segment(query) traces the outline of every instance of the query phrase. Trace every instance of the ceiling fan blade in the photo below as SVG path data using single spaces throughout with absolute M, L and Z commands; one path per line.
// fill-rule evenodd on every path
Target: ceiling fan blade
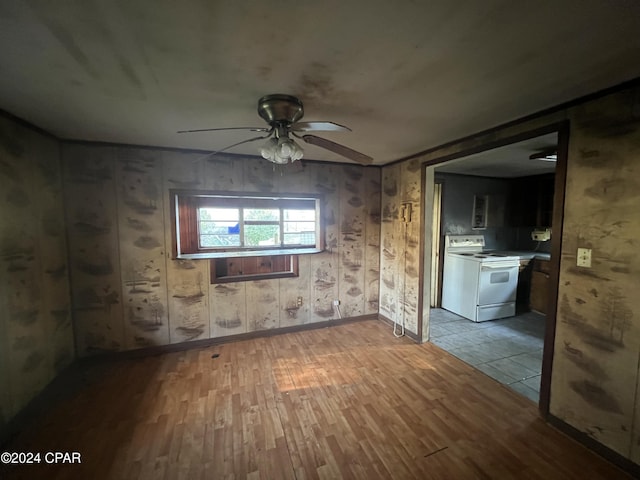
M 342 132 L 351 131 L 350 128 L 333 122 L 323 121 L 317 121 L 313 122 L 297 122 L 292 125 L 291 129 L 298 132 L 303 131 L 337 131 Z
M 268 135 L 255 137 L 235 143 L 224 148 L 219 150 L 214 151 L 204 156 L 206 157 L 210 157 L 215 155 L 226 151 L 232 148 L 243 144 L 248 143 L 259 140 L 269 138 L 271 135 L 271 130 Z
M 372 158 L 364 154 L 342 145 L 329 140 L 312 135 L 303 135 L 302 137 L 306 143 L 318 146 L 324 148 L 340 155 L 361 164 L 366 165 L 371 164 L 373 160 Z
M 185 133 L 202 132 L 215 131 L 238 130 L 246 130 L 258 132 L 265 132 L 270 131 L 270 128 L 264 127 L 231 127 L 227 128 L 219 128 L 199 129 L 185 130 L 177 131 L 177 133 Z

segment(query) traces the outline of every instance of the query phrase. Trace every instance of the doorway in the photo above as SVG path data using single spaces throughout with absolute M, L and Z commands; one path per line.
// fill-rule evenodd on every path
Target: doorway
M 555 329 L 555 314 L 564 192 L 567 138 L 566 126 L 556 126 L 545 131 L 533 132 L 488 148 L 435 162 L 428 166 L 424 175 L 427 200 L 433 193 L 434 207 L 441 205 L 424 223 L 429 226 L 426 236 L 432 238 L 429 254 L 429 288 L 428 336 L 430 341 L 537 403 L 543 412 L 547 412 L 551 359 Z M 478 234 L 485 236 L 485 250 L 522 254 L 518 286 L 516 316 L 477 323 L 440 308 L 440 297 L 445 235 Z M 488 199 L 484 223 L 473 225 L 473 199 L 479 195 Z

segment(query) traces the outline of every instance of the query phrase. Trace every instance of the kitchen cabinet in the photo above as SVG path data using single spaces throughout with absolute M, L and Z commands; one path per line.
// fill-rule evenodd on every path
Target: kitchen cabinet
M 516 302 L 519 309 L 529 310 L 530 306 L 531 277 L 533 266 L 533 259 L 527 258 L 521 258 L 520 261 Z
M 517 178 L 513 180 L 512 187 L 510 219 L 513 227 L 551 227 L 552 223 L 553 201 L 555 182 L 555 174 L 540 175 Z
M 548 303 L 550 284 L 550 261 L 536 258 L 531 262 L 533 263 L 531 275 L 529 302 L 530 309 L 537 311 L 546 315 L 548 308 Z

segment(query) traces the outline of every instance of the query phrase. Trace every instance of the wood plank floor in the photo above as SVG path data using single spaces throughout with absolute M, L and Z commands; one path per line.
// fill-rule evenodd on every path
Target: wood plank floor
M 628 478 L 624 473 L 543 422 L 533 403 L 431 344 L 417 345 L 406 339 L 395 339 L 386 325 L 374 320 L 291 334 L 237 342 L 207 348 L 83 367 L 85 380 L 72 395 L 54 405 L 13 441 L 6 450 L 40 452 L 57 451 L 81 453 L 81 465 L 31 465 L 9 468 L 0 477 L 10 479 L 271 479 L 353 478 L 358 479 L 609 479 Z

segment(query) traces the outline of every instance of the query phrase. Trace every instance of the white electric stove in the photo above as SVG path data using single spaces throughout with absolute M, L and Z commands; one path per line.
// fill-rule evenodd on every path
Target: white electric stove
M 520 257 L 484 251 L 485 241 L 483 235 L 449 235 L 445 237 L 442 300 L 442 308 L 457 314 L 475 322 L 479 322 L 514 316 Z

